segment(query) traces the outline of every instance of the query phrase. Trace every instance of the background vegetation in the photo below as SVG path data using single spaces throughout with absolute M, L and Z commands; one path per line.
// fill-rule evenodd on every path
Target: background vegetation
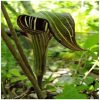
M 57 42 L 53 39 L 52 40 L 49 44 L 47 55 L 47 71 L 44 77 L 44 82 L 43 84 L 48 93 L 53 93 L 49 98 L 69 99 L 88 98 L 93 98 L 97 99 L 98 97 L 99 80 L 98 79 L 99 72 L 98 55 L 98 46 L 99 40 L 98 42 L 99 24 L 99 16 L 98 12 L 99 8 L 99 1 L 78 1 L 72 2 L 74 1 L 61 0 L 63 1 L 57 0 L 59 1 L 53 0 L 43 0 L 37 4 L 33 1 L 34 2 L 25 2 L 13 1 L 5 2 L 6 7 L 11 20 L 15 29 L 19 29 L 16 22 L 18 15 L 23 14 L 27 14 L 31 15 L 35 12 L 43 11 L 62 12 L 69 12 L 73 17 L 75 21 L 76 39 L 79 45 L 83 48 L 87 50 L 88 51 L 76 52 L 72 51 L 64 47 Z M 1 47 L 2 53 L 1 51 L 2 59 L 1 69 L 2 83 L 2 98 L 33 98 L 36 96 L 35 95 L 32 88 L 32 84 L 28 81 L 26 77 L 19 67 L 19 66 L 11 54 L 9 50 L 5 44 L 3 40 L 1 40 Z M 18 31 L 17 33 L 19 36 L 20 41 L 24 49 L 24 51 L 31 65 L 33 64 L 33 60 L 32 49 L 30 45 L 27 41 L 23 36 L 22 37 Z M 4 24 L 5 28 L 5 32 L 8 33 L 9 31 L 8 27 L 5 20 L 3 16 L 3 14 L 1 14 L 1 22 Z M 13 39 L 12 42 L 13 44 Z

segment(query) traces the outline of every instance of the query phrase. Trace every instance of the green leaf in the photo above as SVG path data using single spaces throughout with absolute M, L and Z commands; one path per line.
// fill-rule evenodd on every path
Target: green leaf
M 94 34 L 90 36 L 89 36 L 85 42 L 84 44 L 84 48 L 92 48 L 93 46 L 98 44 L 99 42 L 99 34 Z
M 12 69 L 8 71 L 10 72 L 9 73 L 14 76 L 21 76 L 21 75 L 18 69 Z
M 27 77 L 23 75 L 19 76 L 21 77 L 12 78 L 11 80 L 12 84 L 14 82 L 23 81 L 27 79 Z
M 79 93 L 78 89 L 76 89 L 78 88 L 73 85 L 75 84 L 66 84 L 64 87 L 63 93 L 62 93 L 57 96 L 56 95 L 56 99 L 86 99 L 86 95 L 84 94 Z
M 85 83 L 89 85 L 90 84 L 94 81 L 94 78 L 90 76 L 88 76 L 84 81 Z
M 99 83 L 97 79 L 95 85 L 96 86 L 94 86 L 96 90 L 99 88 Z
M 92 84 L 89 88 L 90 91 L 93 91 L 94 90 L 94 86 Z

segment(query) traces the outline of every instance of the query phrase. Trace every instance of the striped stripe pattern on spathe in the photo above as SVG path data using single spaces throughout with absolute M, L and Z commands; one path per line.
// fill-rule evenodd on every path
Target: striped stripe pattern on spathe
M 50 32 L 49 27 L 48 29 L 49 25 L 48 22 L 45 20 L 41 18 L 34 17 L 25 15 L 20 15 L 17 20 L 17 22 L 21 29 L 26 32 L 32 34 L 32 42 L 33 40 L 32 45 L 33 45 L 34 61 L 34 68 L 35 68 L 34 70 L 37 76 L 39 76 L 39 74 L 42 75 L 45 71 L 46 61 L 45 63 L 46 59 L 45 61 L 46 57 L 44 56 L 46 56 L 46 52 L 49 40 L 51 39 L 52 35 Z
M 56 40 L 66 47 L 70 49 L 78 51 L 82 50 L 84 50 L 80 48 L 76 42 L 75 37 L 75 25 L 74 21 L 72 17 L 69 13 L 56 13 L 52 12 L 54 13 L 50 12 L 40 12 L 38 13 L 39 17 L 41 16 L 41 18 L 35 17 L 25 15 L 19 16 L 18 20 L 18 24 L 23 30 L 29 32 L 27 33 L 36 34 L 41 33 L 41 31 L 45 32 L 45 34 L 48 29 L 49 29 L 51 33 L 52 33 Z
M 56 40 L 66 47 L 68 47 L 70 49 L 78 51 L 76 50 L 82 50 L 77 44 L 75 38 L 75 24 L 73 19 L 69 13 L 58 13 L 44 12 L 39 12 L 39 15 L 42 16 L 47 20 L 48 20 L 48 21 L 50 25 L 50 30 L 53 35 L 56 39 Z
M 37 17 L 30 16 L 24 15 L 20 15 L 17 20 L 17 22 L 20 28 L 24 31 L 28 33 L 32 34 L 33 45 L 34 55 L 35 59 L 34 57 L 34 63 L 35 73 L 38 75 L 36 76 L 40 75 L 45 72 L 46 60 L 44 59 L 46 59 L 45 55 L 46 57 L 46 52 L 49 40 L 51 39 L 52 35 L 54 36 L 56 40 L 64 46 L 70 48 L 68 49 L 79 51 L 84 49 L 81 49 L 77 44 L 75 38 L 75 25 L 74 21 L 72 17 L 69 13 L 62 13 L 46 12 L 39 12 L 37 16 Z
M 34 49 L 33 50 L 35 59 L 34 57 L 34 66 L 36 66 L 35 68 L 35 72 L 38 76 L 41 72 L 43 75 L 45 71 L 46 61 L 45 63 L 46 59 L 45 61 L 46 57 L 46 52 L 48 44 L 48 43 L 50 39 L 51 38 L 49 34 L 50 34 L 49 31 L 49 29 L 45 35 L 45 33 L 37 34 L 36 36 L 36 34 L 32 36 L 33 43 L 33 47 Z
M 25 15 L 20 15 L 17 20 L 17 24 L 19 25 L 21 29 L 33 35 L 33 33 L 36 34 L 43 32 L 47 32 L 49 25 L 48 21 L 41 18 L 34 17 Z

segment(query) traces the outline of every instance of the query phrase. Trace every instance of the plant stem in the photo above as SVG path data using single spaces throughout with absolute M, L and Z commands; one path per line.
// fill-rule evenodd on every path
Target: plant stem
M 15 34 L 15 29 L 14 31 L 13 26 L 11 22 L 7 12 L 4 6 L 3 2 L 1 2 L 1 8 L 5 18 L 7 22 L 9 28 L 13 37 L 15 43 L 19 52 L 19 53 L 21 56 L 28 69 L 30 70 L 30 73 L 33 73 L 31 68 L 29 64 L 25 55 L 24 56 L 24 52 L 21 46 L 16 33 Z
M 4 95 L 4 98 L 7 98 L 6 90 L 5 89 L 4 82 L 1 82 L 1 89 Z M 2 97 L 1 96 L 1 98 L 2 98 Z
M 97 66 L 98 60 L 97 61 L 96 60 L 94 64 L 90 69 L 85 75 L 83 78 L 84 81 L 87 77 L 96 66 Z

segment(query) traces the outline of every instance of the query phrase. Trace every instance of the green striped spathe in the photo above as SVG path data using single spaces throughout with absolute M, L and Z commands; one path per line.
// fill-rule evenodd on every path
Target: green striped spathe
M 50 30 L 53 35 L 58 42 L 59 42 L 66 47 L 68 47 L 70 49 L 78 51 L 76 50 L 82 50 L 77 44 L 75 38 L 75 24 L 73 19 L 69 13 L 58 13 L 44 12 L 39 12 L 38 15 L 42 17 L 40 18 L 43 18 L 47 20 L 48 20 L 48 21 L 50 25 Z
M 34 70 L 37 76 L 40 76 L 44 74 L 45 73 L 46 61 L 46 52 L 49 40 L 50 40 L 52 36 L 48 27 L 49 27 L 49 25 L 47 21 L 43 19 L 35 17 L 24 15 L 22 15 L 18 17 L 17 22 L 21 29 L 26 32 L 32 35 L 32 41 L 33 41 L 32 43 L 34 55 Z M 37 26 L 38 22 L 37 24 L 37 20 L 39 22 L 40 20 L 40 24 L 39 24 L 40 26 Z M 43 26 L 42 28 L 41 26 L 42 24 Z
M 75 37 L 75 25 L 74 20 L 70 14 L 68 13 L 61 13 L 45 12 L 40 12 L 35 14 L 33 15 L 35 16 L 21 15 L 19 16 L 17 20 L 17 23 L 21 29 L 27 33 L 31 34 L 32 38 L 32 42 L 34 54 L 34 70 L 37 76 L 42 77 L 45 72 L 46 64 L 46 54 L 48 43 L 53 36 L 59 43 L 60 43 L 64 46 L 72 50 L 77 51 L 84 50 L 80 48 L 76 42 Z

